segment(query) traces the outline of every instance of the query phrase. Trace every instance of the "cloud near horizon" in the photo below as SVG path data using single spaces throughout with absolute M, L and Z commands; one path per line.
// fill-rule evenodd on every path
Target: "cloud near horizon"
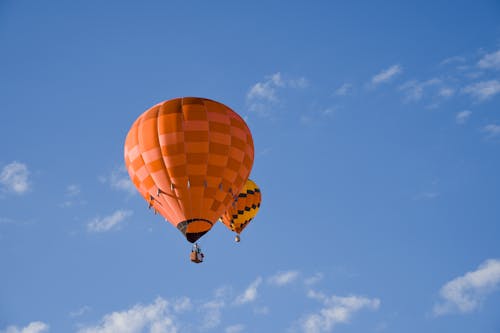
M 322 308 L 317 312 L 306 315 L 299 320 L 300 331 L 306 333 L 314 333 L 331 332 L 339 323 L 348 323 L 352 316 L 356 313 L 364 309 L 377 310 L 381 303 L 379 299 L 375 298 L 372 299 L 360 296 L 351 296 L 343 297 L 334 295 L 328 296 L 322 293 L 310 290 L 308 294 L 309 298 L 314 299 L 322 303 Z
M 5 329 L 4 330 L 0 330 L 0 333 L 41 333 L 48 332 L 49 328 L 49 325 L 43 322 L 39 321 L 35 321 L 30 323 L 26 326 L 22 328 L 18 328 L 17 326 L 9 326 Z
M 469 313 L 477 310 L 486 297 L 488 295 L 496 290 L 500 285 L 500 259 L 489 259 L 484 262 L 474 271 L 469 272 L 448 282 L 441 288 L 439 293 L 441 300 L 433 307 L 433 315 L 438 316 L 454 313 Z
M 257 307 L 252 304 L 257 298 L 259 287 L 268 287 L 276 285 L 286 286 L 297 279 L 299 271 L 289 270 L 276 273 L 267 278 L 258 277 L 252 281 L 244 291 L 235 299 L 231 287 L 226 286 L 215 289 L 213 297 L 206 299 L 193 299 L 186 297 L 167 299 L 160 296 L 146 304 L 138 303 L 122 310 L 113 311 L 103 315 L 96 323 L 78 324 L 76 333 L 140 333 L 144 332 L 155 333 L 202 332 L 215 332 L 237 333 L 249 330 L 248 323 L 235 322 L 225 322 L 224 318 L 225 312 L 242 311 L 256 316 L 269 313 L 269 308 L 262 304 Z M 307 288 L 307 293 L 301 296 L 317 301 L 321 305 L 319 310 L 296 315 L 299 320 L 283 323 L 283 329 L 288 325 L 291 330 L 307 333 L 330 332 L 337 324 L 348 323 L 354 314 L 364 309 L 377 310 L 380 304 L 380 299 L 349 295 L 345 297 L 333 295 L 327 295 Z M 34 322 L 24 328 L 9 326 L 6 331 L 0 331 L 0 333 L 43 333 L 48 329 L 48 325 L 41 322 Z M 89 310 L 90 306 L 85 306 L 69 315 L 74 320 Z M 318 273 L 313 276 L 316 280 L 322 277 L 322 273 Z M 281 300 L 286 303 L 291 301 L 288 296 Z M 248 312 L 248 307 L 254 307 L 252 311 Z M 270 283 L 262 286 L 263 281 Z
M 78 330 L 78 333 L 113 333 L 117 332 L 124 333 L 139 333 L 147 330 L 150 332 L 173 333 L 179 332 L 174 310 L 172 304 L 159 296 L 154 302 L 148 305 L 138 304 L 127 310 L 107 314 L 103 317 L 98 325 L 85 327 Z

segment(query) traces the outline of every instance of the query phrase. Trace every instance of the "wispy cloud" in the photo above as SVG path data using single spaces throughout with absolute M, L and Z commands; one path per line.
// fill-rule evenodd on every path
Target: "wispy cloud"
M 210 332 L 214 331 L 230 333 L 237 333 L 253 329 L 239 322 L 228 323 L 223 318 L 228 312 L 239 311 L 241 305 L 252 308 L 254 315 L 264 315 L 270 312 L 269 308 L 261 303 L 266 299 L 263 294 L 263 299 L 256 303 L 258 291 L 260 296 L 261 289 L 266 290 L 273 287 L 273 283 L 263 285 L 263 281 L 269 282 L 275 279 L 284 286 L 289 285 L 290 281 L 296 279 L 296 274 L 292 269 L 264 278 L 258 277 L 251 282 L 241 295 L 235 298 L 232 287 L 227 286 L 216 289 L 212 298 L 203 300 L 184 297 L 172 300 L 160 297 L 148 304 L 138 304 L 120 311 L 115 311 L 104 315 L 100 321 L 80 327 L 77 333 L 108 333 L 121 332 L 128 333 L 151 332 L 174 333 L 187 331 L 192 332 Z M 320 303 L 316 305 L 317 311 L 310 313 L 305 313 L 301 320 L 294 322 L 294 329 L 308 333 L 329 332 L 336 324 L 348 322 L 355 313 L 363 309 L 377 309 L 380 303 L 379 299 L 370 299 L 358 296 L 339 297 L 334 295 L 330 296 L 310 289 L 306 296 Z M 83 307 L 70 315 L 75 318 L 89 311 L 89 307 Z M 291 302 L 290 297 L 285 297 L 284 302 Z M 321 275 L 315 275 L 316 279 Z
M 435 78 L 433 78 L 422 82 L 415 80 L 408 81 L 403 84 L 399 86 L 399 90 L 403 91 L 405 95 L 405 101 L 409 102 L 413 102 L 418 101 L 422 98 L 424 93 L 424 89 L 433 86 L 440 84 L 442 80 Z
M 490 259 L 482 263 L 475 271 L 469 272 L 448 282 L 441 288 L 440 293 L 441 301 L 434 306 L 433 313 L 437 316 L 453 313 L 468 313 L 477 309 L 485 297 L 500 286 L 500 259 Z
M 247 100 L 261 100 L 268 101 L 272 102 L 277 100 L 276 91 L 279 87 L 284 87 L 284 83 L 281 77 L 281 73 L 278 72 L 274 74 L 267 77 L 265 81 L 256 83 L 254 86 L 252 86 L 247 94 Z
M 24 164 L 15 161 L 3 167 L 0 176 L 0 183 L 5 191 L 12 192 L 18 194 L 23 194 L 29 191 L 30 189 L 29 175 L 30 173 L 27 166 Z
M 79 195 L 81 192 L 81 190 L 79 186 L 75 184 L 70 184 L 72 185 L 68 185 L 66 189 L 66 195 L 70 197 L 73 197 Z
M 200 308 L 204 313 L 201 325 L 201 328 L 204 330 L 210 329 L 216 327 L 221 323 L 222 311 L 226 304 L 225 301 L 220 298 L 216 298 L 216 299 L 203 303 Z
M 97 217 L 90 221 L 87 225 L 87 230 L 90 232 L 103 232 L 108 231 L 112 229 L 117 229 L 124 220 L 128 217 L 132 215 L 132 211 L 124 210 L 116 210 L 112 215 L 101 218 Z
M 181 297 L 173 302 L 172 305 L 173 310 L 177 313 L 181 313 L 190 310 L 192 307 L 192 303 L 190 298 L 186 297 Z
M 435 191 L 426 191 L 419 193 L 413 198 L 416 200 L 429 200 L 436 199 L 438 196 L 439 198 L 440 193 Z
M 373 85 L 376 85 L 387 82 L 399 74 L 403 71 L 402 67 L 398 64 L 396 64 L 382 71 L 374 76 L 373 76 L 371 81 Z
M 322 280 L 324 276 L 323 275 L 322 273 L 315 273 L 314 275 L 309 277 L 304 280 L 304 282 L 307 286 L 311 286 L 318 283 L 318 282 Z
M 479 68 L 486 69 L 495 69 L 500 70 L 500 50 L 497 51 L 492 53 L 486 54 L 483 58 L 479 60 L 478 65 Z
M 113 170 L 109 176 L 105 177 L 102 176 L 98 178 L 103 183 L 109 184 L 113 189 L 126 192 L 129 194 L 136 194 L 137 191 L 133 183 L 132 183 L 126 170 L 124 167 L 120 167 Z
M 86 305 L 78 309 L 69 313 L 69 316 L 75 318 L 73 317 L 78 317 L 82 316 L 90 311 L 91 311 L 91 307 L 90 307 Z
M 257 298 L 259 285 L 262 283 L 262 278 L 258 277 L 248 286 L 244 292 L 235 299 L 235 304 L 239 305 L 252 302 Z
M 454 56 L 447 58 L 440 62 L 442 63 L 439 64 L 443 65 L 454 64 L 460 63 L 464 63 L 466 60 L 464 57 L 460 56 Z
M 299 271 L 289 270 L 291 271 L 280 272 L 267 279 L 268 283 L 277 286 L 283 286 L 291 283 L 295 281 L 299 275 Z
M 472 112 L 468 110 L 465 110 L 458 112 L 455 117 L 456 123 L 459 124 L 465 124 L 469 118 L 472 114 Z
M 4 330 L 0 330 L 0 333 L 40 333 L 47 332 L 49 329 L 49 325 L 43 322 L 39 321 L 35 321 L 30 323 L 25 327 L 20 328 L 16 326 L 9 326 L 5 329 Z
M 77 199 L 80 195 L 81 191 L 80 186 L 75 184 L 72 184 L 67 186 L 65 193 L 65 199 L 61 206 L 65 207 L 69 207 L 74 205 L 77 204 L 85 204 L 85 201 Z
M 0 224 L 12 224 L 16 223 L 15 220 L 14 220 L 10 218 L 4 217 L 0 217 Z
M 447 98 L 451 97 L 455 94 L 455 90 L 451 88 L 448 87 L 444 87 L 439 90 L 438 95 L 442 97 Z
M 359 296 L 352 296 L 342 297 L 334 295 L 328 296 L 311 290 L 307 296 L 318 301 L 324 305 L 318 312 L 306 315 L 299 321 L 299 325 L 302 332 L 309 333 L 331 332 L 335 326 L 341 323 L 348 323 L 352 316 L 361 310 L 366 309 L 377 310 L 380 305 L 380 300 L 375 298 L 371 299 Z
M 278 104 L 280 100 L 278 95 L 278 91 L 287 88 L 301 89 L 308 86 L 308 82 L 306 78 L 288 79 L 284 79 L 279 71 L 277 73 L 267 76 L 264 81 L 254 84 L 249 90 L 246 97 L 248 105 L 250 111 L 255 112 L 261 115 L 266 115 L 269 113 L 269 109 L 274 105 Z
M 500 125 L 494 124 L 489 124 L 485 126 L 484 126 L 482 130 L 482 131 L 486 133 L 489 138 L 500 136 Z
M 245 327 L 244 325 L 240 324 L 237 324 L 233 325 L 226 327 L 225 332 L 226 333 L 239 333 L 243 331 Z
M 99 324 L 95 326 L 83 327 L 77 333 L 111 333 L 115 332 L 128 333 L 138 333 L 146 331 L 150 332 L 173 333 L 177 333 L 179 330 L 174 311 L 168 301 L 160 297 L 151 304 L 147 305 L 138 304 L 127 310 L 111 313 L 104 316 Z
M 270 310 L 268 306 L 258 306 L 253 309 L 254 313 L 258 315 L 268 315 L 270 312 Z
M 335 90 L 334 94 L 338 96 L 344 96 L 348 94 L 349 94 L 352 89 L 352 84 L 348 83 L 344 83 L 344 84 Z
M 500 81 L 496 80 L 491 80 L 487 81 L 483 81 L 472 84 L 467 86 L 461 91 L 472 96 L 480 101 L 486 100 L 500 93 Z

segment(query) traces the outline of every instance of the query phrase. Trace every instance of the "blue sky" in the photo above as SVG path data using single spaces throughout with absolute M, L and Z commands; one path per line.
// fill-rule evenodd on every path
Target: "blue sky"
M 359 1 L 278 2 L 190 1 L 41 1 L 7 0 L 0 2 L 0 108 L 2 116 L 0 136 L 0 333 L 74 332 L 78 333 L 137 332 L 167 333 L 182 332 L 498 332 L 500 328 L 500 175 L 500 4 L 496 1 L 363 2 Z M 234 244 L 232 234 L 219 223 L 200 240 L 207 260 L 199 266 L 188 262 L 190 245 L 177 230 L 147 209 L 147 205 L 131 186 L 123 166 L 123 139 L 134 120 L 151 105 L 180 96 L 197 96 L 215 99 L 230 106 L 247 120 L 255 141 L 256 157 L 251 177 L 262 188 L 263 204 L 257 217 L 242 235 L 242 243 Z

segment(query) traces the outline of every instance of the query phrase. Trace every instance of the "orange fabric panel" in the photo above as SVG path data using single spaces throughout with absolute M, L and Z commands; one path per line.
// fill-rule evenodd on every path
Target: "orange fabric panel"
M 124 151 L 126 167 L 133 182 L 147 202 L 171 223 L 182 231 L 190 241 L 208 231 L 227 208 L 234 201 L 234 193 L 239 193 L 250 173 L 253 164 L 254 154 L 253 140 L 249 128 L 241 117 L 228 107 L 218 102 L 202 98 L 184 97 L 159 103 L 142 114 L 133 124 L 126 138 Z

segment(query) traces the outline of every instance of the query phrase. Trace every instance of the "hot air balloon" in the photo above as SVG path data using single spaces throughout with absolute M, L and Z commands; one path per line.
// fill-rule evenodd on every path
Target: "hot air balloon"
M 237 233 L 235 239 L 236 243 L 240 241 L 240 233 L 245 229 L 248 224 L 256 215 L 260 207 L 261 201 L 261 192 L 258 186 L 252 180 L 248 179 L 243 188 L 234 202 L 222 216 L 221 220 L 224 225 L 232 231 Z
M 183 234 L 189 242 L 193 243 L 210 230 L 214 224 L 232 203 L 248 178 L 253 164 L 254 150 L 252 135 L 244 120 L 235 112 L 223 104 L 209 99 L 192 97 L 184 97 L 161 102 L 144 112 L 133 124 L 126 138 L 124 150 L 125 164 L 132 182 L 151 208 L 160 214 Z

